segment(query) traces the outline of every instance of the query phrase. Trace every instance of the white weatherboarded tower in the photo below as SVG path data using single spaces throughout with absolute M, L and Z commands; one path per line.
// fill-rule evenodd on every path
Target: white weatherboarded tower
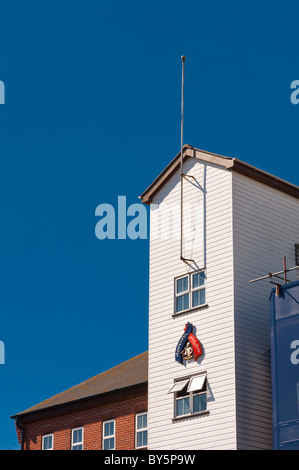
M 253 283 L 248 281 L 263 275 L 281 270 L 284 255 L 290 268 L 295 265 L 295 244 L 299 242 L 299 188 L 238 160 L 213 154 L 185 145 L 183 151 L 184 173 L 182 193 L 180 178 L 180 153 L 175 158 L 141 196 L 141 201 L 151 207 L 149 311 L 149 433 L 148 450 L 195 449 L 215 450 L 234 449 L 272 449 L 272 426 L 270 336 L 269 280 Z M 201 356 L 188 358 L 193 345 L 182 337 L 187 324 L 201 344 Z M 288 275 L 288 280 L 296 279 L 295 271 Z M 183 222 L 181 231 L 181 207 Z

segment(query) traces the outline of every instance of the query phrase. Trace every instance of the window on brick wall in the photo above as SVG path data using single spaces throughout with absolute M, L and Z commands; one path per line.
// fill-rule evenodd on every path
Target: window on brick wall
M 147 445 L 148 432 L 147 421 L 147 412 L 145 412 L 136 415 L 136 430 L 135 447 L 138 448 L 146 447 Z
M 53 450 L 54 446 L 54 434 L 49 434 L 42 436 L 42 450 Z
M 83 450 L 83 436 L 84 430 L 83 432 L 83 427 L 80 427 L 72 429 L 72 440 L 71 449 L 74 450 Z
M 114 450 L 115 448 L 115 420 L 111 420 L 103 422 L 103 449 L 106 450 Z

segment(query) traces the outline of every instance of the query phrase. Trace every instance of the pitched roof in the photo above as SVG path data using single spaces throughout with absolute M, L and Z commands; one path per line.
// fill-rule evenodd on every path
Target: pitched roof
M 236 158 L 228 157 L 201 150 L 186 144 L 183 148 L 183 161 L 192 158 L 218 165 L 228 170 L 237 172 L 288 194 L 299 199 L 299 187 L 283 180 L 266 172 L 241 161 Z M 155 195 L 175 172 L 180 169 L 181 153 L 180 151 L 169 164 L 145 191 L 141 194 L 140 198 L 142 202 L 149 205 Z
M 12 416 L 12 418 L 44 410 L 61 405 L 74 403 L 80 400 L 98 396 L 112 392 L 123 390 L 128 388 L 146 383 L 148 380 L 148 352 L 143 353 L 120 364 L 81 383 L 46 400 L 22 412 Z

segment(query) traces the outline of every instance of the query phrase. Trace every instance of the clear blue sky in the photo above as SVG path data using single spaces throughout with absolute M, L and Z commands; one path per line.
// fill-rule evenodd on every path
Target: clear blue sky
M 290 103 L 291 82 L 299 78 L 298 43 L 299 4 L 294 0 L 250 1 L 153 0 L 149 2 L 110 0 L 34 0 L 1 2 L 0 23 L 0 78 L 5 84 L 5 105 L 0 105 L 0 193 L 1 215 L 0 248 L 1 257 L 0 338 L 6 345 L 6 363 L 0 366 L 0 449 L 18 449 L 14 421 L 9 417 L 148 349 L 148 240 L 98 240 L 95 236 L 95 208 L 102 203 L 116 205 L 118 195 L 126 195 L 128 205 L 139 202 L 138 197 L 180 149 L 181 54 L 186 54 L 185 83 L 185 143 L 213 152 L 237 158 L 299 185 L 299 106 Z

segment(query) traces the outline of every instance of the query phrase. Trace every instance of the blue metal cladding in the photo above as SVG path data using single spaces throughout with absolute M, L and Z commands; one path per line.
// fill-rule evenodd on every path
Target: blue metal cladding
M 281 286 L 279 295 L 276 295 L 276 291 L 274 288 L 270 296 L 271 308 L 271 354 L 272 388 L 273 430 L 273 446 L 275 450 L 299 450 L 299 281 L 298 281 Z

